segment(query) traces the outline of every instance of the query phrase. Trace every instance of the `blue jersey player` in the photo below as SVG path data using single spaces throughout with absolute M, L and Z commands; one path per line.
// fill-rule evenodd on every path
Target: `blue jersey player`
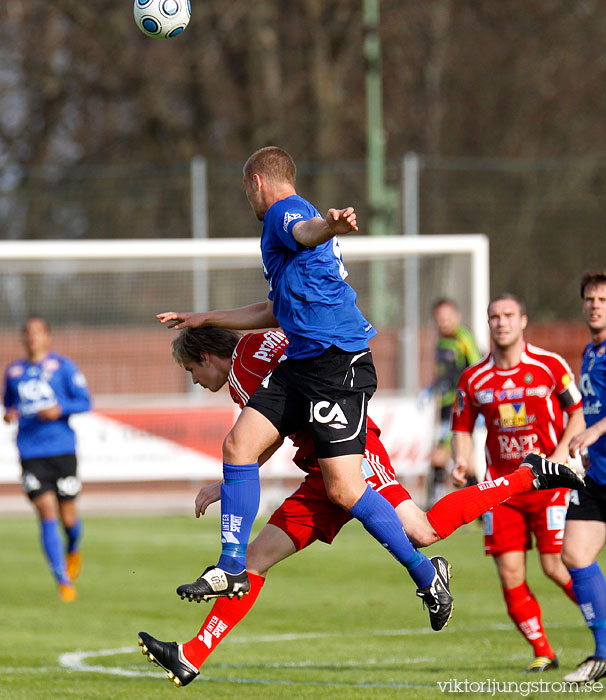
M 204 313 L 161 313 L 158 318 L 170 327 L 181 328 L 209 325 L 242 330 L 282 326 L 289 340 L 287 359 L 270 372 L 243 410 L 223 444 L 222 531 L 222 552 L 218 564 L 208 568 L 195 583 L 179 587 L 177 593 L 192 600 L 240 596 L 250 590 L 246 569 L 246 548 L 259 501 L 258 458 L 277 447 L 283 438 L 306 426 L 312 437 L 329 498 L 361 521 L 365 528 L 405 566 L 418 587 L 417 593 L 427 604 L 434 629 L 441 629 L 450 617 L 453 602 L 449 592 L 449 565 L 442 557 L 440 566 L 414 549 L 405 534 L 393 507 L 364 481 L 361 468 L 366 438 L 366 406 L 376 387 L 376 376 L 368 342 L 376 332 L 357 307 L 355 291 L 345 282 L 346 272 L 335 236 L 359 230 L 353 208 L 329 209 L 325 217 L 295 191 L 296 166 L 288 153 L 276 147 L 266 147 L 252 154 L 243 168 L 243 182 L 248 200 L 258 220 L 262 221 L 261 252 L 269 289 L 268 300 L 242 308 Z
M 81 534 L 81 522 L 77 513 L 75 499 L 80 490 L 80 483 L 76 473 L 75 436 L 68 422 L 69 415 L 89 410 L 90 400 L 85 378 L 70 359 L 50 351 L 50 330 L 44 318 L 32 317 L 25 323 L 22 335 L 27 358 L 15 361 L 7 367 L 5 375 L 4 404 L 6 422 L 18 421 L 17 445 L 21 460 L 24 490 L 36 509 L 40 522 L 42 546 L 51 570 L 57 581 L 61 599 L 68 602 L 76 598 L 76 590 L 73 583 L 79 572 L 81 562 L 79 545 Z M 59 517 L 67 538 L 66 552 L 59 530 Z
M 606 271 L 586 273 L 581 280 L 582 311 L 591 336 L 591 341 L 584 350 L 580 380 L 586 429 L 572 438 L 569 444 L 570 453 L 585 452 L 583 459 L 586 468 L 586 489 L 580 492 L 572 491 L 566 522 L 562 553 L 562 557 L 571 574 L 574 592 L 584 618 L 595 639 L 594 653 L 578 665 L 576 670 L 564 677 L 567 682 L 591 683 L 606 675 L 606 580 L 596 560 L 600 551 L 606 543 Z

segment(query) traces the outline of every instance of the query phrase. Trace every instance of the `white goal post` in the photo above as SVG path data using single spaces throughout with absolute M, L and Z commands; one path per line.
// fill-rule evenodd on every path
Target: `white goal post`
M 0 266 L 9 272 L 11 264 L 19 261 L 102 260 L 171 260 L 256 259 L 260 260 L 259 238 L 211 238 L 206 239 L 70 240 L 28 241 L 0 241 Z M 486 311 L 489 300 L 489 238 L 483 234 L 455 234 L 450 235 L 369 237 L 365 236 L 342 236 L 339 240 L 346 265 L 350 260 L 361 259 L 369 260 L 395 256 L 403 256 L 465 254 L 470 256 L 471 279 L 467 281 L 472 291 L 470 325 L 479 345 L 488 348 L 488 333 L 486 321 Z
M 50 322 L 55 350 L 73 358 L 89 380 L 96 408 L 90 416 L 75 417 L 84 437 L 79 440 L 84 478 L 90 481 L 220 479 L 221 442 L 238 414 L 227 393 L 212 394 L 192 386 L 190 377 L 172 361 L 170 342 L 175 333 L 158 324 L 155 313 L 244 306 L 266 298 L 267 285 L 262 272 L 259 238 L 197 239 L 0 241 L 0 370 L 22 353 L 19 330 L 26 317 L 39 314 Z M 417 402 L 416 387 L 401 381 L 407 374 L 416 376 L 418 386 L 427 386 L 432 367 L 435 338 L 430 309 L 436 297 L 452 297 L 460 306 L 464 322 L 471 327 L 481 349 L 488 350 L 486 310 L 489 299 L 489 245 L 484 234 L 414 236 L 344 236 L 338 239 L 351 286 L 356 290 L 361 310 L 371 322 L 377 268 L 382 276 L 380 287 L 386 322 L 376 325 L 378 334 L 372 343 L 379 384 L 372 411 L 397 472 L 406 480 L 422 474 L 432 437 L 433 417 L 432 408 Z M 9 427 L 0 425 L 0 470 L 14 483 L 18 478 L 18 461 Z M 278 481 L 299 476 L 284 448 L 274 458 L 282 461 L 264 468 L 262 477 Z M 417 287 L 415 296 L 419 303 L 412 318 L 405 301 L 412 279 Z M 416 270 L 414 276 L 406 277 L 412 261 Z

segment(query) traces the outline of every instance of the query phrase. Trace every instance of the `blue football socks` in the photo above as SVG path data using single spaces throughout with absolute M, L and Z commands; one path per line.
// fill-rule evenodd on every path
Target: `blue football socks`
M 42 546 L 52 572 L 56 579 L 60 583 L 70 583 L 66 568 L 65 556 L 63 548 L 63 542 L 60 533 L 58 521 L 55 518 L 50 520 L 41 520 L 41 540 Z
M 79 550 L 80 542 L 82 535 L 82 521 L 78 518 L 72 527 L 64 527 L 67 538 L 67 553 L 71 554 L 72 553 Z
M 380 543 L 402 564 L 406 567 L 411 577 L 420 589 L 431 585 L 436 572 L 435 568 L 429 559 L 415 549 L 409 540 L 393 507 L 385 498 L 368 486 L 356 504 L 349 511 L 352 516 L 359 520 L 367 531 Z
M 595 562 L 589 566 L 583 568 L 569 569 L 573 584 L 573 590 L 582 614 L 595 639 L 595 656 L 606 659 L 606 580 L 597 562 Z
M 239 465 L 224 463 L 223 467 L 224 481 L 221 487 L 221 530 L 222 552 L 217 566 L 225 571 L 234 574 L 241 573 L 246 567 L 246 551 L 253 523 L 258 511 L 260 498 L 259 467 L 258 463 Z

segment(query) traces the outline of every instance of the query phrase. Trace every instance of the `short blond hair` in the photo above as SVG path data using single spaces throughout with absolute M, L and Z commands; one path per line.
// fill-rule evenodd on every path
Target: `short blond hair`
M 291 156 L 285 150 L 272 146 L 259 149 L 249 157 L 244 166 L 243 171 L 243 176 L 246 181 L 251 181 L 253 174 L 259 174 L 264 176 L 276 183 L 285 183 L 294 187 L 296 179 L 296 166 Z

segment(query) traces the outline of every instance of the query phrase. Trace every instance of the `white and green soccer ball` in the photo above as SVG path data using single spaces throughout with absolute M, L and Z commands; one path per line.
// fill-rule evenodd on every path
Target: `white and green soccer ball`
M 190 0 L 134 0 L 134 20 L 143 33 L 151 37 L 166 39 L 176 36 L 183 32 L 189 22 L 191 14 Z

